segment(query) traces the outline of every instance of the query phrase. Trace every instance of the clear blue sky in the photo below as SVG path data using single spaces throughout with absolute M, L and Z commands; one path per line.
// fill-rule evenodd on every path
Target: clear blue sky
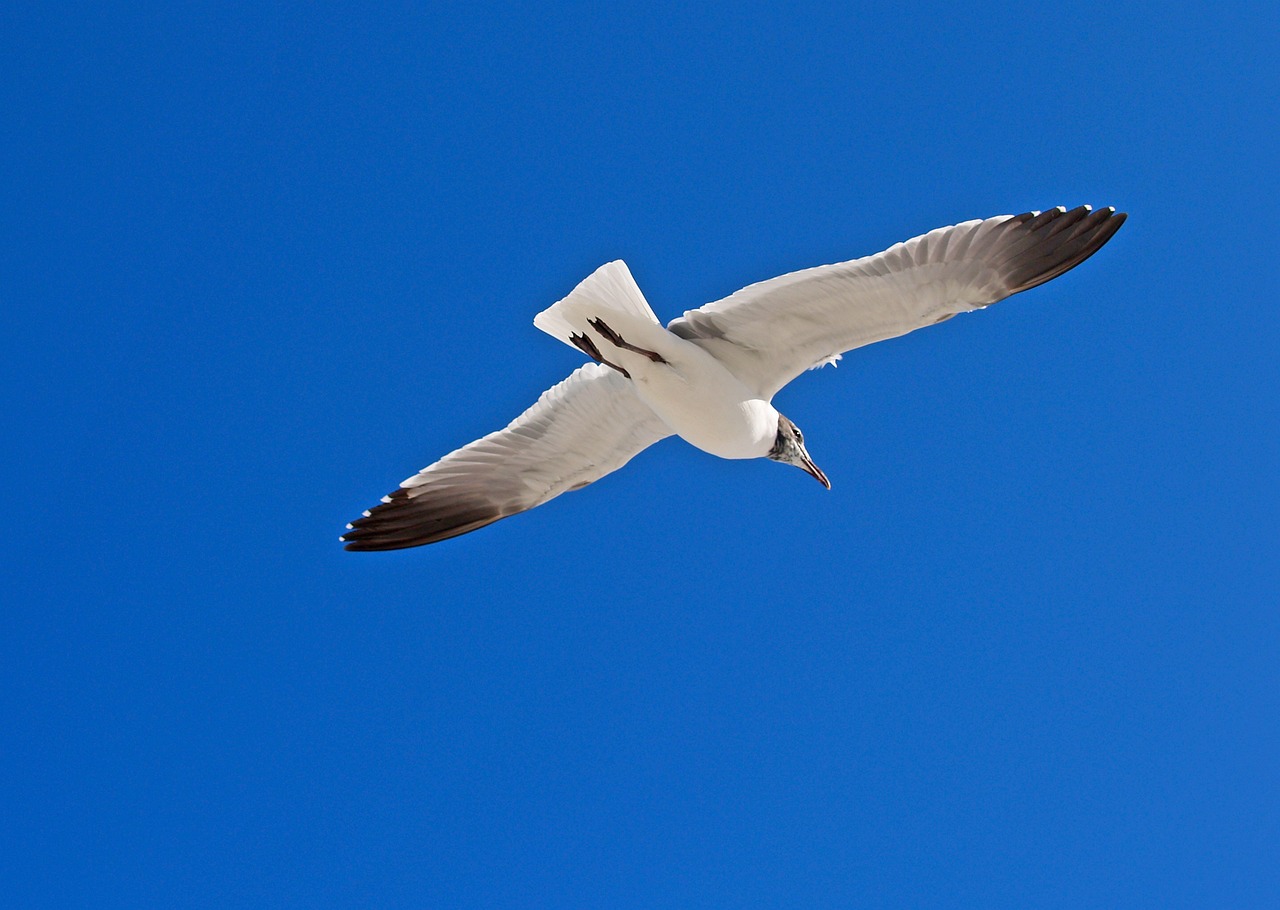
M 84 4 L 5 11 L 3 107 L 3 493 L 10 520 L 0 617 L 0 878 L 8 907 L 638 907 L 1280 907 L 1280 451 L 1275 4 L 1201 4 L 600 5 Z M 604 261 L 622 256 L 664 319 L 778 272 L 856 257 L 960 219 L 1084 202 L 1127 210 L 1131 220 L 1099 255 L 1063 278 L 986 311 L 848 355 L 838 370 L 807 374 L 779 395 L 835 489 L 768 462 L 724 463 L 669 439 L 593 487 L 455 541 L 395 554 L 347 554 L 336 540 L 344 524 L 411 472 L 510 419 L 582 359 L 532 326 L 532 317 Z

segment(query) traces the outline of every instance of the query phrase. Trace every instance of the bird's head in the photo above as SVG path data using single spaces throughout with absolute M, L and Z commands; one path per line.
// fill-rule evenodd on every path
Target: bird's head
M 779 462 L 795 465 L 808 473 L 830 490 L 831 485 L 824 472 L 814 464 L 804 445 L 803 435 L 798 427 L 784 415 L 779 414 L 777 437 L 774 445 L 766 457 Z

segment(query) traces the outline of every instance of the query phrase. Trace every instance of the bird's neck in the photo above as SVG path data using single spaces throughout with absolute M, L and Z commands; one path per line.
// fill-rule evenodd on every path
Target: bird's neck
M 748 418 L 752 440 L 752 446 L 755 450 L 753 457 L 767 457 L 777 444 L 780 413 L 768 402 L 761 399 L 752 399 L 744 402 L 742 406 Z

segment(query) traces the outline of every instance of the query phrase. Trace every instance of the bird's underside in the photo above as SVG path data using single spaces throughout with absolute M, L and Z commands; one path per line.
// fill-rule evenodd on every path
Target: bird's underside
M 653 342 L 673 335 L 703 349 L 764 402 L 804 370 L 830 362 L 846 351 L 942 321 L 1044 283 L 1080 264 L 1108 241 L 1125 221 L 1125 214 L 1082 207 L 972 221 L 936 230 L 863 259 L 794 272 L 749 286 L 724 299 L 685 313 L 662 329 L 621 261 L 605 265 L 534 322 L 594 360 L 548 391 L 510 425 L 452 453 L 413 476 L 349 526 L 342 538 L 348 550 L 387 550 L 418 546 L 457 536 L 585 486 L 624 465 L 633 455 L 673 432 L 637 395 L 624 359 L 634 369 L 665 361 Z M 572 325 L 560 315 L 572 311 L 584 323 Z

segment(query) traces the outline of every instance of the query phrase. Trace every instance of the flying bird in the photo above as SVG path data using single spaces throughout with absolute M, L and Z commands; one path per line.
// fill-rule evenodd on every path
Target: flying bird
M 775 394 L 800 373 L 837 361 L 843 352 L 941 322 L 1049 281 L 1078 265 L 1102 247 L 1124 223 L 1125 213 L 1082 206 L 969 221 L 932 231 L 868 257 L 797 271 L 748 286 L 727 297 L 688 312 L 662 327 L 622 260 L 602 265 L 567 296 L 533 318 L 536 327 L 584 353 L 591 361 L 542 394 L 536 403 L 507 426 L 457 450 L 414 475 L 351 525 L 341 538 L 349 551 L 405 549 L 458 536 L 584 487 L 621 467 L 646 447 L 672 434 L 711 454 L 730 459 L 763 458 L 797 466 L 829 489 L 830 481 L 810 456 L 800 429 L 770 403 Z

